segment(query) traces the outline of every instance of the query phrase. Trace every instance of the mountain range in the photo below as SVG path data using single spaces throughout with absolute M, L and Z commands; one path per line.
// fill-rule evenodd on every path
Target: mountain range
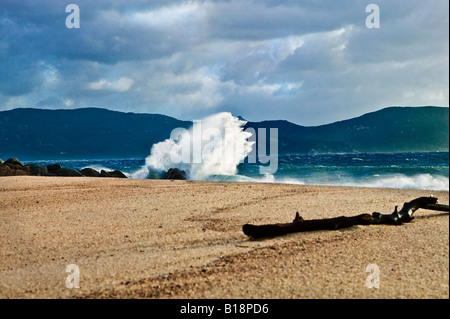
M 255 128 L 264 127 L 279 127 L 279 153 L 341 153 L 364 152 L 410 152 L 449 151 L 449 109 L 445 107 L 438 107 L 428 106 L 426 107 L 390 107 L 354 118 L 325 125 L 310 127 L 299 126 L 287 121 L 265 121 L 257 123 L 248 122 L 247 126 Z
M 148 155 L 153 144 L 169 138 L 171 131 L 177 127 L 189 128 L 193 122 L 179 120 L 165 115 L 128 113 L 96 108 L 87 108 L 67 110 L 49 110 L 26 108 L 20 108 L 7 111 L 0 111 L 0 158 L 18 157 L 25 160 L 50 159 L 143 158 Z M 319 126 L 302 126 L 283 120 L 255 122 L 247 122 L 244 128 L 265 128 L 268 137 L 271 128 L 278 128 L 278 153 L 337 153 L 360 152 L 406 152 L 449 151 L 449 108 L 428 106 L 425 107 L 390 107 L 355 118 Z

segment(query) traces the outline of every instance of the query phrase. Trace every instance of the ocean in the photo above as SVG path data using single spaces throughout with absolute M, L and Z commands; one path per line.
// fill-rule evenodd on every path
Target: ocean
M 262 140 L 256 141 L 252 133 L 244 130 L 245 121 L 225 112 L 213 115 L 195 123 L 190 130 L 178 129 L 172 131 L 171 137 L 152 146 L 149 155 L 145 158 L 130 159 L 74 160 L 58 161 L 63 167 L 77 169 L 88 167 L 101 171 L 121 170 L 128 178 L 157 178 L 170 168 L 177 168 L 186 172 L 188 178 L 192 180 L 231 181 L 241 181 L 319 185 L 372 187 L 435 190 L 449 190 L 449 152 L 405 153 L 360 153 L 338 154 L 290 154 L 278 155 L 278 136 L 271 136 L 267 142 L 263 133 Z M 47 161 L 37 161 L 33 163 L 44 165 L 56 163 Z
M 317 185 L 348 186 L 434 190 L 449 191 L 449 152 L 420 152 L 416 153 L 360 153 L 338 154 L 300 154 L 278 155 L 278 168 L 274 174 L 260 174 L 260 163 L 239 163 L 236 167 L 235 174 L 213 174 L 198 178 L 190 178 L 215 181 L 247 181 L 273 183 L 283 183 Z M 79 169 L 90 167 L 99 171 L 103 169 L 107 171 L 119 170 L 125 173 L 129 178 L 144 178 L 149 177 L 138 173 L 146 166 L 146 158 L 135 158 L 133 159 L 97 159 L 46 161 L 30 161 L 25 163 L 36 163 L 40 165 L 54 164 L 56 162 L 67 168 Z

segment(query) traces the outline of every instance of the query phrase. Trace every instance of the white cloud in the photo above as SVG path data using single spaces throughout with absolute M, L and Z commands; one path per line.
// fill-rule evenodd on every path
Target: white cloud
M 178 107 L 187 110 L 206 110 L 216 107 L 224 98 L 224 88 L 231 85 L 230 83 L 223 83 L 218 75 L 210 68 L 201 68 L 179 74 L 171 72 L 159 73 L 149 79 L 147 86 L 143 91 L 156 98 L 157 101 L 166 105 L 171 108 Z
M 156 9 L 138 12 L 126 16 L 125 19 L 129 24 L 135 24 L 157 28 L 180 27 L 185 27 L 194 24 L 200 20 L 205 16 L 205 11 L 203 6 L 198 2 L 191 1 L 175 5 L 171 5 Z
M 69 108 L 73 106 L 74 105 L 74 101 L 71 99 L 68 99 L 64 100 L 64 105 Z
M 129 78 L 123 77 L 121 77 L 121 78 L 115 81 L 108 81 L 104 79 L 100 79 L 99 81 L 94 82 L 90 82 L 88 85 L 89 89 L 94 90 L 109 90 L 119 92 L 125 92 L 129 90 L 134 83 L 134 80 Z

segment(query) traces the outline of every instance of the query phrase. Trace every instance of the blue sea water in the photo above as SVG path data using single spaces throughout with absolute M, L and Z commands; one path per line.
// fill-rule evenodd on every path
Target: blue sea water
M 424 189 L 437 190 L 449 190 L 449 152 L 431 152 L 427 153 L 367 153 L 298 155 L 284 155 L 279 157 L 278 171 L 271 177 L 266 178 L 276 182 L 297 183 L 315 185 L 358 186 L 370 187 Z M 246 167 L 242 168 L 246 175 L 254 177 L 257 171 L 255 165 L 251 169 Z
M 339 154 L 301 154 L 279 155 L 278 160 L 278 166 L 276 172 L 272 174 L 261 175 L 258 164 L 243 163 L 239 164 L 235 175 L 213 175 L 203 178 L 207 180 L 224 181 L 245 181 L 318 185 L 353 186 L 434 190 L 449 190 L 449 152 L 427 152 L 423 153 L 361 153 Z M 59 163 L 64 167 L 76 169 L 81 169 L 85 167 L 90 167 L 99 171 L 103 169 L 107 171 L 120 170 L 130 177 L 136 176 L 136 172 L 145 167 L 145 158 L 138 159 L 67 160 L 53 161 L 28 161 L 42 165 Z

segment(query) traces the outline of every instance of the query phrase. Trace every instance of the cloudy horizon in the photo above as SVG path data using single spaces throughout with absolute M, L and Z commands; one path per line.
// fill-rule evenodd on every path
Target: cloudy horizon
M 448 0 L 420 1 L 415 0 L 375 1 L 344 0 L 340 1 L 277 1 L 273 0 L 173 1 L 62 1 L 58 0 L 28 1 L 1 0 L 0 12 L 0 111 L 23 107 L 53 109 L 97 107 L 126 112 L 163 114 L 186 120 L 199 119 L 215 113 L 227 111 L 253 121 L 283 119 L 302 125 L 321 125 L 353 117 L 391 106 L 449 106 L 449 4 Z M 72 3 L 78 5 L 80 12 L 80 28 L 66 28 L 66 6 Z M 366 7 L 373 3 L 380 8 L 380 28 L 368 28 Z

